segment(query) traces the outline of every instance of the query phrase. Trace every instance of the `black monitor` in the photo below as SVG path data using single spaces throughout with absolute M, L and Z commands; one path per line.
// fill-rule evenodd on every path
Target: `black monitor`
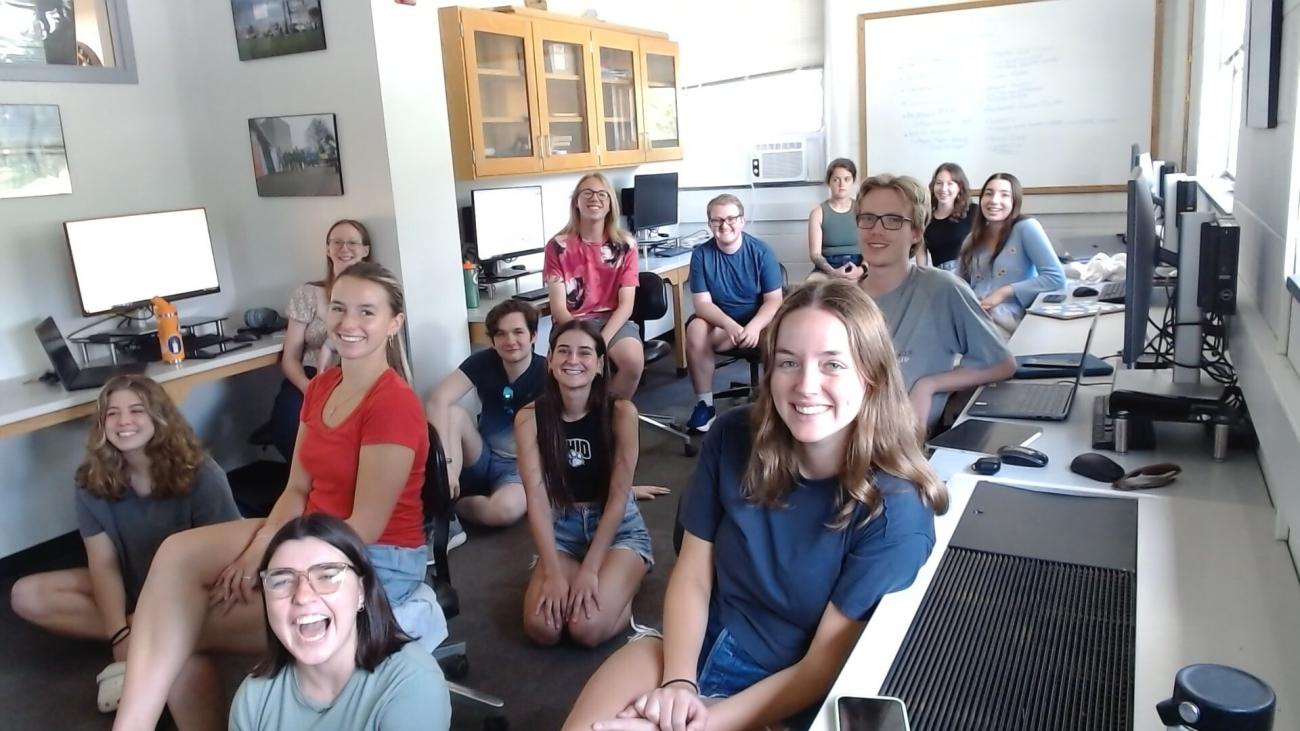
M 1154 204 L 1151 194 L 1151 183 L 1141 165 L 1134 168 L 1127 183 L 1126 249 L 1127 255 L 1125 282 L 1125 323 L 1122 354 L 1123 363 L 1131 367 L 1136 365 L 1146 346 L 1148 318 L 1159 246 L 1156 234 Z
M 630 226 L 635 232 L 678 223 L 678 174 L 673 172 L 656 174 L 638 175 L 634 176 L 633 205 L 629 214 Z

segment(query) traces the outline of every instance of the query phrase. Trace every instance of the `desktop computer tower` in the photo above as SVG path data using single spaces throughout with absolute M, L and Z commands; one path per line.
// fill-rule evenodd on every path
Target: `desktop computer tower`
M 1240 228 L 1233 223 L 1206 222 L 1201 227 L 1197 305 L 1203 312 L 1225 315 L 1235 314 L 1235 305 L 1237 294 L 1237 275 L 1240 240 Z
M 1176 205 L 1175 211 L 1179 212 L 1191 212 L 1197 210 L 1197 184 L 1194 178 L 1176 181 L 1175 197 Z

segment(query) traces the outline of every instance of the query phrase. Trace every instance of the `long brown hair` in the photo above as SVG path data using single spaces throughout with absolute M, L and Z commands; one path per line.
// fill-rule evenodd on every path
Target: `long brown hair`
M 959 257 L 959 274 L 964 279 L 971 280 L 974 257 L 985 244 L 984 240 L 989 226 L 982 209 L 982 198 L 987 187 L 995 180 L 1005 180 L 1010 184 L 1012 196 L 1012 209 L 999 230 L 995 246 L 989 260 L 990 264 L 1000 255 L 1014 228 L 1021 218 L 1021 210 L 1023 198 L 1023 189 L 1019 180 L 1012 173 L 1000 172 L 990 176 L 981 187 L 980 204 L 976 209 L 972 222 L 971 232 L 963 244 Z
M 371 262 L 376 261 L 372 258 L 373 252 L 373 247 L 370 235 L 367 228 L 359 221 L 352 219 L 340 219 L 331 225 L 327 231 L 325 239 L 328 251 L 329 239 L 335 229 L 342 225 L 348 225 L 354 227 L 360 234 L 362 242 L 366 249 L 366 254 L 359 263 Z M 327 299 L 329 290 L 336 278 L 333 261 L 327 253 L 325 278 L 310 283 L 325 288 Z
M 115 501 L 123 498 L 131 485 L 124 456 L 106 437 L 105 422 L 111 394 L 127 389 L 137 395 L 153 423 L 154 435 L 144 449 L 149 465 L 151 485 L 150 499 L 165 499 L 190 494 L 198 470 L 209 458 L 200 441 L 168 395 L 158 383 L 143 375 L 127 374 L 113 377 L 102 388 L 97 399 L 97 413 L 88 433 L 86 455 L 75 476 L 77 484 L 96 497 Z
M 786 297 L 770 325 L 763 331 L 762 350 L 764 369 L 760 393 L 750 417 L 754 443 L 747 465 L 742 492 L 749 501 L 766 506 L 781 506 L 799 478 L 799 465 L 793 436 L 776 409 L 771 390 L 772 369 L 778 334 L 785 318 L 802 308 L 817 308 L 837 316 L 847 331 L 851 354 L 866 391 L 859 414 L 846 428 L 851 430 L 838 474 L 840 507 L 831 527 L 838 529 L 846 527 L 857 504 L 865 505 L 873 518 L 882 507 L 882 497 L 871 479 L 876 468 L 912 482 L 923 502 L 939 515 L 947 511 L 948 495 L 945 486 L 927 462 L 922 447 L 922 428 L 911 409 L 887 325 L 877 305 L 853 283 L 832 280 L 807 283 Z
M 954 200 L 953 209 L 947 219 L 952 220 L 960 220 L 965 218 L 970 210 L 970 188 L 968 179 L 960 165 L 950 162 L 940 163 L 933 173 L 928 186 L 931 196 L 931 214 L 937 213 L 938 202 L 933 193 L 937 176 L 942 172 L 947 172 L 958 187 L 958 191 Z
M 585 183 L 590 180 L 598 181 L 608 196 L 609 207 L 604 220 L 603 239 L 607 242 L 616 257 L 624 253 L 630 248 L 630 242 L 635 241 L 634 236 L 620 226 L 619 221 L 621 215 L 618 198 L 608 178 L 601 173 L 593 172 L 583 176 L 578 182 L 571 195 L 569 209 L 570 215 L 568 223 L 554 238 L 558 241 L 562 241 L 571 235 L 579 237 L 581 218 L 579 211 L 579 199 Z
M 558 383 L 548 366 L 542 392 L 535 401 L 535 418 L 537 429 L 539 453 L 543 477 L 552 506 L 568 509 L 574 505 L 573 490 L 567 479 L 568 450 L 562 422 L 563 402 Z M 593 455 L 601 455 L 596 461 L 599 473 L 596 482 L 596 500 L 603 504 L 608 494 L 613 449 L 612 428 L 613 399 L 608 394 L 609 366 L 606 344 L 596 324 L 590 321 L 573 319 L 555 328 L 551 333 L 548 357 L 554 363 L 554 351 L 560 336 L 572 330 L 580 330 L 593 340 L 597 356 L 601 359 L 601 369 L 592 382 L 586 406 L 588 413 L 597 412 L 600 426 L 597 432 L 599 443 L 592 445 Z
M 348 267 L 338 278 L 354 278 L 379 285 L 386 293 L 394 316 L 403 315 L 403 327 L 399 332 L 388 338 L 385 348 L 387 363 L 409 384 L 412 380 L 411 372 L 404 345 L 405 319 L 406 312 L 404 294 L 401 284 L 393 273 L 377 263 L 363 261 Z

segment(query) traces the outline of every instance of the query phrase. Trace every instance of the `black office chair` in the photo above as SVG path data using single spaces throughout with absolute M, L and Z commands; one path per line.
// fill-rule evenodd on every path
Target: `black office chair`
M 639 273 L 637 290 L 630 319 L 637 325 L 643 345 L 644 355 L 644 362 L 648 365 L 670 354 L 673 348 L 667 343 L 660 340 L 645 340 L 645 322 L 661 319 L 668 312 L 668 299 L 665 293 L 665 283 L 656 273 L 643 271 Z M 638 417 L 644 424 L 668 434 L 682 441 L 684 452 L 688 457 L 694 456 L 696 450 L 688 433 L 675 427 L 671 416 L 661 414 L 643 413 L 638 412 Z
M 448 623 L 459 614 L 459 598 L 451 582 L 448 554 L 449 527 L 453 508 L 447 470 L 447 460 L 438 435 L 433 425 L 428 424 L 430 446 L 426 466 L 426 475 L 421 494 L 426 525 L 432 526 L 434 564 L 427 570 L 426 581 L 434 590 Z M 453 642 L 449 639 L 434 651 L 434 657 L 442 667 L 447 678 L 449 690 L 456 695 L 495 709 L 503 708 L 505 703 L 501 699 L 454 682 L 465 677 L 469 671 L 466 642 Z M 484 719 L 484 728 L 488 731 L 503 731 L 509 726 L 504 715 L 494 714 Z

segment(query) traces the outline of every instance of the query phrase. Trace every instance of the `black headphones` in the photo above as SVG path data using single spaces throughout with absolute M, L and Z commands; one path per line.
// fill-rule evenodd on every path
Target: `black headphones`
M 287 327 L 287 322 L 275 309 L 266 307 L 247 309 L 244 314 L 244 322 L 249 329 L 266 333 L 278 331 Z

